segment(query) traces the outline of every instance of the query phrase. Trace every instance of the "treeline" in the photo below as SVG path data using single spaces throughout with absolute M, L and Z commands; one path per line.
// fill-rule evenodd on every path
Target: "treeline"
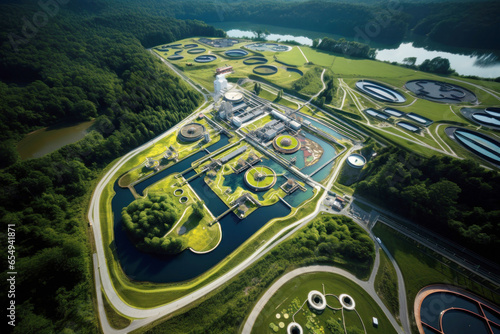
M 147 333 L 185 333 L 187 323 L 191 333 L 236 333 L 256 301 L 272 282 L 288 270 L 301 266 L 316 264 L 322 264 L 343 266 L 359 277 L 368 277 L 375 255 L 373 242 L 364 230 L 349 218 L 344 216 L 320 215 L 292 238 L 280 245 L 256 263 L 242 273 L 231 283 L 221 291 L 200 305 L 161 324 L 147 331 Z
M 415 65 L 417 58 L 415 57 L 408 57 L 403 60 L 403 66 L 409 68 L 431 73 L 443 74 L 447 75 L 452 73 L 455 71 L 450 67 L 450 63 L 448 59 L 440 57 L 436 57 L 432 59 L 427 59 L 423 61 L 421 65 Z
M 498 192 L 500 185 L 500 175 L 497 171 L 487 170 L 471 160 L 461 160 L 448 157 L 435 157 L 424 159 L 395 148 L 384 148 L 369 165 L 369 170 L 365 177 L 356 184 L 356 192 L 440 234 L 457 241 L 485 257 L 496 261 L 496 251 L 500 245 L 500 196 Z
M 375 58 L 375 50 L 370 48 L 369 45 L 353 41 L 348 41 L 343 38 L 337 40 L 330 38 L 326 37 L 321 40 L 317 46 L 318 49 L 332 52 L 341 54 L 346 56 L 371 59 Z
M 98 331 L 98 324 L 91 297 L 93 290 L 93 276 L 89 241 L 91 237 L 85 220 L 88 200 L 96 179 L 108 163 L 167 129 L 191 113 L 202 101 L 201 96 L 193 90 L 144 49 L 135 33 L 143 26 L 146 31 L 145 18 L 135 14 L 140 11 L 139 2 L 136 10 L 110 6 L 104 1 L 74 1 L 65 6 L 30 38 L 23 35 L 23 16 L 29 20 L 42 9 L 37 6 L 13 4 L 0 6 L 2 17 L 0 21 L 0 141 L 3 168 L 0 172 L 0 214 L 3 230 L 7 233 L 7 224 L 14 224 L 16 232 L 15 254 L 16 258 L 16 326 L 11 328 L 12 333 L 94 333 Z M 27 132 L 65 120 L 81 120 L 97 116 L 94 130 L 82 140 L 41 158 L 20 162 L 13 144 Z M 152 22 L 172 33 L 162 44 L 188 37 L 194 32 L 209 36 L 214 30 L 209 27 L 204 32 L 202 23 L 160 18 L 148 14 Z M 113 27 L 109 22 L 116 14 L 127 18 L 127 23 L 115 22 Z M 10 39 L 14 35 L 14 41 L 23 40 L 16 51 Z M 8 291 L 7 281 L 3 280 L 1 285 L 2 291 Z M 3 256 L 4 271 L 7 267 L 7 256 Z
M 497 18 L 500 14 L 500 3 L 496 1 L 362 1 L 356 3 L 341 1 L 270 1 L 264 0 L 248 2 L 234 1 L 217 2 L 204 0 L 184 1 L 144 0 L 144 7 L 163 15 L 174 15 L 178 18 L 187 19 L 198 19 L 207 22 L 240 21 L 302 29 L 342 35 L 364 43 L 375 42 L 393 44 L 399 43 L 413 34 L 426 37 L 431 41 L 438 42 L 452 46 L 498 50 L 500 43 L 500 23 Z

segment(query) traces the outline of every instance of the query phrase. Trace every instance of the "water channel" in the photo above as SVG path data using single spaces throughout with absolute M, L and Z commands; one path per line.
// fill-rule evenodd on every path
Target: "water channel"
M 232 212 L 220 220 L 222 231 L 222 241 L 215 250 L 207 254 L 195 254 L 188 250 L 176 255 L 161 256 L 148 254 L 138 251 L 129 239 L 122 227 L 121 213 L 122 209 L 135 199 L 129 190 L 120 188 L 116 182 L 114 188 L 116 194 L 112 200 L 112 208 L 114 216 L 114 247 L 119 261 L 126 275 L 134 280 L 160 283 L 165 282 L 177 282 L 191 279 L 205 272 L 222 260 L 270 220 L 274 218 L 289 215 L 290 209 L 280 201 L 273 205 L 259 208 L 245 219 L 241 220 Z M 217 216 L 227 210 L 227 206 L 205 183 L 203 177 L 198 177 L 189 182 L 191 186 L 205 203 L 212 213 Z M 183 171 L 190 167 L 192 162 L 204 156 L 207 152 L 201 151 L 168 168 L 137 185 L 136 190 L 141 194 L 149 186 L 170 174 Z M 289 204 L 296 206 L 313 195 L 312 189 L 307 185 L 307 192 L 297 191 L 285 198 Z M 221 140 L 208 148 L 212 152 L 228 144 L 228 139 L 225 135 L 221 135 Z M 264 159 L 263 164 L 271 166 L 279 173 L 283 172 L 279 165 L 268 159 Z M 286 180 L 281 176 L 277 183 L 277 187 Z M 194 174 L 194 170 L 185 175 L 186 179 Z
M 438 330 L 441 330 L 446 333 L 485 334 L 489 333 L 487 320 L 483 318 L 483 314 L 477 301 L 454 293 L 444 292 L 437 292 L 431 294 L 424 299 L 420 308 L 421 321 L 426 324 Z M 487 319 L 494 322 L 498 320 L 499 314 L 489 310 L 483 306 L 486 311 L 484 313 Z M 425 334 L 430 333 L 434 334 L 439 333 L 425 326 L 424 327 Z M 442 329 L 440 322 L 442 316 Z

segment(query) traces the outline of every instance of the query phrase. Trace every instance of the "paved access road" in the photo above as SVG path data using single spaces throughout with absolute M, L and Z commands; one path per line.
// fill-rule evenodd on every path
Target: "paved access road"
M 284 275 L 269 288 L 259 300 L 251 312 L 243 328 L 242 333 L 249 334 L 258 316 L 271 297 L 287 282 L 294 278 L 308 273 L 323 272 L 341 275 L 342 276 L 356 283 L 375 300 L 395 329 L 399 334 L 403 334 L 404 332 L 396 321 L 393 316 L 376 293 L 374 287 L 373 281 L 371 279 L 368 281 L 364 281 L 360 280 L 350 273 L 337 267 L 323 266 L 316 265 L 318 266 L 311 266 L 299 268 Z M 375 273 L 377 268 L 374 268 Z

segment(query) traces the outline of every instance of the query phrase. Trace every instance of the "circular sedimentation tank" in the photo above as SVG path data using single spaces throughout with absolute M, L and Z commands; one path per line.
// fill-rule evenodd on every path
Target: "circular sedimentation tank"
M 354 168 L 361 168 L 365 166 L 366 162 L 366 158 L 363 156 L 359 154 L 351 154 L 347 159 L 347 161 L 348 165 Z
M 289 135 L 278 135 L 273 141 L 273 146 L 277 151 L 282 153 L 289 154 L 297 152 L 301 147 L 301 143 L 300 142 L 296 137 Z
M 472 103 L 477 102 L 477 98 L 475 94 L 469 90 L 463 87 L 445 82 L 430 80 L 413 80 L 406 83 L 405 87 L 416 95 L 417 97 L 426 99 L 434 102 L 449 103 L 458 103 L 465 102 Z
M 196 123 L 189 123 L 181 128 L 178 133 L 178 137 L 181 141 L 190 142 L 196 141 L 202 138 L 206 130 L 204 126 L 202 124 Z
M 468 150 L 484 159 L 497 165 L 500 165 L 500 141 L 481 133 L 463 128 L 449 127 L 445 131 L 449 137 L 455 140 Z
M 483 298 L 463 289 L 454 286 L 441 284 L 424 287 L 417 295 L 414 304 L 414 311 L 416 323 L 420 333 L 431 333 L 425 330 L 433 327 L 436 331 L 431 331 L 434 333 L 453 334 L 458 333 L 467 333 L 482 334 L 497 333 L 497 331 L 490 329 L 498 329 L 497 325 L 500 321 L 500 310 L 498 306 Z
M 245 59 L 244 58 L 243 63 L 246 65 L 256 65 L 265 64 L 269 61 L 266 58 L 262 57 L 250 57 Z
M 173 44 L 165 46 L 168 48 L 175 49 L 181 49 L 182 45 L 183 44 Z
M 473 108 L 465 107 L 460 109 L 460 113 L 468 120 L 484 126 L 496 130 L 500 130 L 500 108 Z
M 494 107 L 489 107 L 484 110 L 485 112 L 486 113 L 491 116 L 498 117 L 500 118 L 500 108 Z
M 187 53 L 192 54 L 197 54 L 205 52 L 207 50 L 204 48 L 192 48 L 188 50 L 187 49 Z
M 269 51 L 270 52 L 285 52 L 291 50 L 291 47 L 285 45 L 274 43 L 254 43 L 246 45 L 246 48 L 250 49 L 254 51 L 263 52 Z
M 472 116 L 473 119 L 478 122 L 486 125 L 496 127 L 500 127 L 500 117 L 491 116 L 490 114 L 484 113 L 474 113 Z
M 300 324 L 299 324 L 295 322 L 291 322 L 287 327 L 287 334 L 303 334 L 303 330 Z
M 244 181 L 247 186 L 251 189 L 255 191 L 262 191 L 267 190 L 271 188 L 275 185 L 277 178 L 275 171 L 272 168 L 262 165 L 251 167 L 251 168 L 247 170 L 244 176 Z
M 242 93 L 238 92 L 228 92 L 224 94 L 224 99 L 229 102 L 234 103 L 239 103 L 243 101 L 244 97 Z
M 327 305 L 325 296 L 320 292 L 316 290 L 313 290 L 308 293 L 308 304 L 310 308 L 314 311 L 319 312 L 319 313 L 324 311 Z
M 187 202 L 188 201 L 188 197 L 184 196 L 182 196 L 181 198 L 180 196 L 179 202 L 183 204 Z
M 166 58 L 169 60 L 180 60 L 184 58 L 184 56 L 178 55 L 173 55 Z
M 244 56 L 248 55 L 248 52 L 242 49 L 231 49 L 233 50 L 228 50 L 223 53 L 227 56 L 236 58 L 240 57 L 244 57 Z
M 195 62 L 204 63 L 212 62 L 213 61 L 217 59 L 218 58 L 214 55 L 201 55 L 203 56 L 199 56 L 194 59 Z
M 395 103 L 402 103 L 406 101 L 406 98 L 402 94 L 391 88 L 387 86 L 380 83 L 368 80 L 363 80 L 356 82 L 355 86 L 358 90 L 376 99 L 384 102 Z
M 355 309 L 355 303 L 354 299 L 350 296 L 346 294 L 341 294 L 338 298 L 343 308 L 348 309 L 346 310 L 351 310 Z
M 184 191 L 183 189 L 179 188 L 174 191 L 174 196 L 178 197 L 182 195 L 183 195 Z
M 270 65 L 258 65 L 260 66 L 256 66 L 253 70 L 254 73 L 260 75 L 273 75 L 277 73 L 278 69 L 276 66 Z
M 296 73 L 300 75 L 301 76 L 303 76 L 303 72 L 300 70 L 296 68 L 288 67 L 287 66 L 286 71 Z
M 187 44 L 183 46 L 185 47 L 183 48 L 187 49 L 194 48 L 198 47 L 198 44 Z

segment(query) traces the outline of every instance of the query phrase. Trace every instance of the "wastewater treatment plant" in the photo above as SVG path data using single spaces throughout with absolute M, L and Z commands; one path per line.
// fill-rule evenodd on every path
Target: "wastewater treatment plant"
M 435 82 L 430 74 L 367 59 L 346 58 L 340 55 L 283 42 L 259 42 L 241 39 L 196 37 L 154 47 L 150 51 L 193 92 L 177 91 L 178 97 L 187 99 L 194 91 L 201 96 L 199 107 L 163 134 L 121 158 L 100 183 L 90 209 L 99 242 L 97 255 L 104 294 L 120 315 L 132 320 L 125 331 L 145 326 L 161 318 L 165 331 L 176 326 L 169 317 L 182 308 L 190 322 L 204 321 L 201 309 L 223 308 L 226 315 L 238 302 L 246 305 L 233 328 L 238 333 L 398 333 L 449 334 L 469 325 L 474 329 L 466 333 L 496 333 L 500 331 L 498 280 L 500 269 L 482 254 L 472 259 L 466 251 L 427 226 L 413 226 L 420 212 L 416 205 L 391 201 L 388 196 L 400 193 L 409 197 L 422 193 L 421 202 L 433 198 L 437 207 L 444 208 L 448 203 L 435 194 L 456 190 L 442 174 L 426 178 L 422 174 L 431 167 L 421 159 L 466 160 L 493 172 L 500 168 L 500 143 L 497 130 L 500 126 L 500 99 L 490 89 L 476 89 L 469 79 L 453 83 L 445 77 Z M 413 178 L 422 178 L 421 184 L 409 186 L 412 193 L 399 189 Z M 432 284 L 448 281 L 450 290 L 433 290 Z M 228 306 L 213 298 L 227 293 Z M 434 307 L 442 297 L 448 301 L 440 307 Z M 463 191 L 452 200 L 461 204 Z M 406 217 L 404 210 L 413 210 L 415 215 Z M 378 195 L 368 192 L 377 187 Z M 480 185 L 489 194 L 487 185 Z M 467 285 L 466 293 L 459 288 Z

